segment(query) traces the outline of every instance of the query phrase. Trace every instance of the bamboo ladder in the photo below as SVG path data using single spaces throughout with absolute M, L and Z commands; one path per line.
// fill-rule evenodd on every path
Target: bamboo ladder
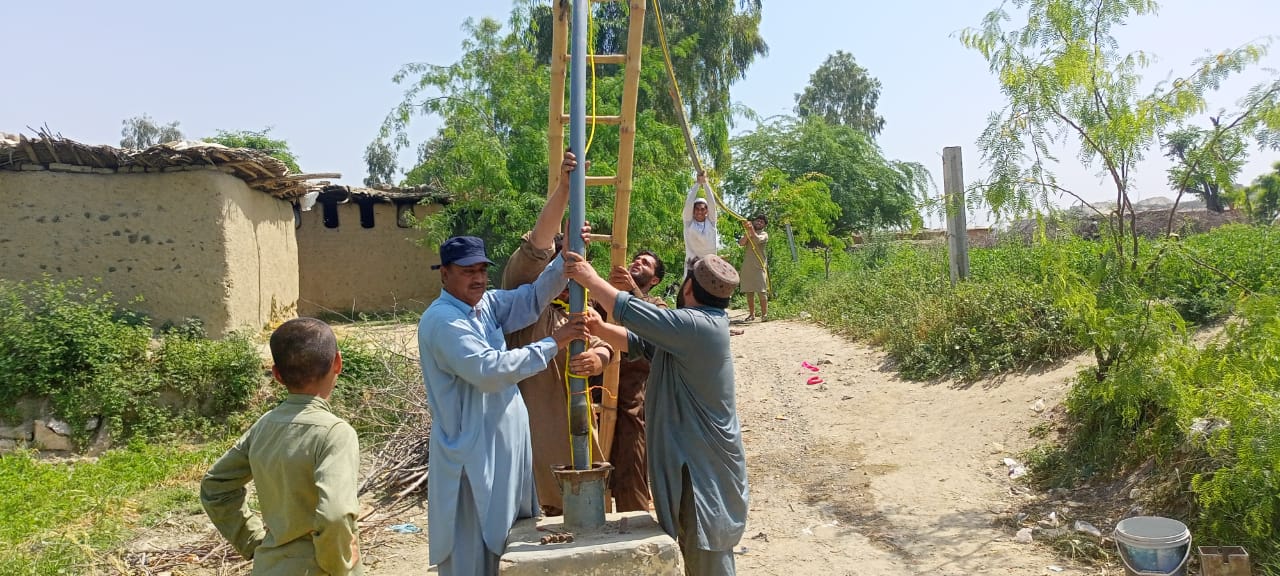
M 620 131 L 617 173 L 613 176 L 587 176 L 587 187 L 615 187 L 615 205 L 612 235 L 592 235 L 591 240 L 610 242 L 610 266 L 626 266 L 629 261 L 627 239 L 633 170 L 633 159 L 639 76 L 640 78 L 646 4 L 645 0 L 630 0 L 626 54 L 593 55 L 593 65 L 624 65 L 624 83 L 620 116 L 587 116 L 587 124 L 616 125 Z M 559 181 L 561 165 L 557 160 L 563 154 L 566 129 L 569 123 L 569 115 L 564 112 L 566 77 L 571 56 L 568 52 L 570 21 L 572 17 L 569 0 L 553 0 L 553 29 L 548 139 L 548 190 L 553 190 Z M 599 444 L 605 460 L 609 459 L 617 418 L 617 399 L 619 376 L 619 362 L 613 362 L 606 367 L 600 419 Z M 622 0 L 577 0 L 599 2 Z

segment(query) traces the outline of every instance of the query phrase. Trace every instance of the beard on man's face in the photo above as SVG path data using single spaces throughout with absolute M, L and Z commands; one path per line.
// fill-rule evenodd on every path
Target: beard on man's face
M 647 292 L 649 285 L 652 281 L 654 275 L 643 272 L 630 272 L 631 278 L 638 288 L 643 292 Z

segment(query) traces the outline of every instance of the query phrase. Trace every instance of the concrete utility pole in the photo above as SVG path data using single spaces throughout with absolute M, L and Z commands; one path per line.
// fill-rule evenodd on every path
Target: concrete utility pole
M 944 176 L 944 190 L 946 202 L 948 236 L 948 256 L 951 281 L 953 285 L 967 278 L 969 270 L 968 243 L 962 159 L 961 147 L 946 147 L 943 152 Z

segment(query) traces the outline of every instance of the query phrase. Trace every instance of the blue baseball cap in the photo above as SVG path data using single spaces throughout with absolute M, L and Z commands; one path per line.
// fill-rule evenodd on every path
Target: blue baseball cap
M 484 241 L 478 237 L 468 236 L 456 236 L 448 239 L 440 246 L 440 264 L 430 266 L 434 270 L 453 263 L 460 266 L 468 266 L 481 263 L 495 264 L 486 257 Z

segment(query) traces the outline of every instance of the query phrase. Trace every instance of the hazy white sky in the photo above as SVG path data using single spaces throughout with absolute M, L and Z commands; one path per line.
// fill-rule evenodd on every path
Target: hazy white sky
M 364 176 L 363 152 L 388 110 L 399 102 L 400 89 L 389 80 L 403 62 L 451 63 L 459 56 L 465 18 L 489 16 L 506 21 L 510 0 L 333 2 L 225 0 L 216 4 L 130 0 L 111 2 L 46 0 L 7 4 L 4 15 L 8 56 L 0 81 L 0 131 L 15 132 L 45 124 L 69 138 L 92 143 L 119 144 L 121 119 L 146 113 L 163 122 L 177 120 L 188 137 L 212 136 L 216 129 L 259 129 L 272 125 L 274 135 L 288 140 L 306 170 L 343 172 L 343 182 L 359 183 Z M 975 141 L 989 113 L 1002 105 L 998 89 L 980 56 L 961 47 L 954 34 L 978 23 L 997 0 L 900 0 L 892 2 L 765 0 L 763 34 L 772 48 L 734 89 L 734 99 L 765 115 L 788 113 L 809 75 L 832 52 L 845 49 L 884 84 L 879 107 L 888 124 L 879 140 L 888 157 L 925 163 L 940 181 L 942 147 L 963 146 L 967 180 L 981 176 Z M 1152 82 L 1187 71 L 1192 58 L 1276 33 L 1280 4 L 1275 0 L 1168 0 L 1157 16 L 1134 22 L 1121 32 L 1122 49 L 1144 50 L 1159 57 L 1147 74 Z M 1138 197 L 1166 195 L 1166 163 L 1155 150 L 1137 172 Z M 1059 171 L 1065 183 L 1093 200 L 1110 196 L 1095 174 L 1077 167 Z M 1248 87 L 1268 77 L 1259 70 L 1226 85 L 1213 107 L 1231 106 Z M 1249 181 L 1280 158 L 1280 153 L 1255 151 L 1241 178 Z M 415 131 L 425 138 L 436 123 L 424 118 Z M 1264 64 L 1280 69 L 1280 46 Z

